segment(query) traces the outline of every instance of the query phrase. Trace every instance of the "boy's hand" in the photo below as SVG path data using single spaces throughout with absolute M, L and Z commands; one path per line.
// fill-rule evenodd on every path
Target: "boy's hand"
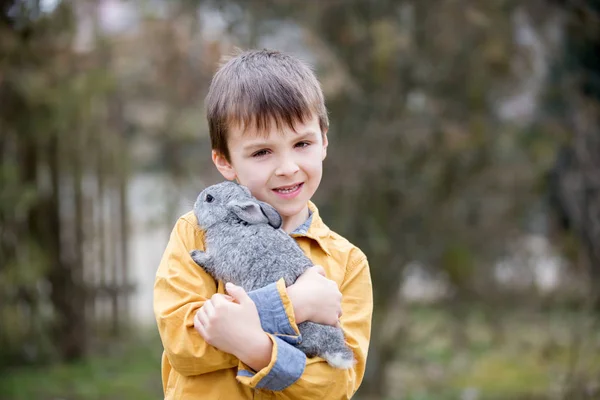
M 342 315 L 341 304 L 342 295 L 336 283 L 332 280 L 325 277 L 325 272 L 323 267 L 317 265 L 310 268 L 306 271 L 297 279 L 295 283 L 287 287 L 288 295 L 292 303 L 297 324 L 306 321 L 310 321 L 326 325 L 339 326 L 339 317 Z
M 206 342 L 224 352 L 232 354 L 255 370 L 260 370 L 270 363 L 272 343 L 262 329 L 257 309 L 253 301 L 241 287 L 228 283 L 225 288 L 230 295 L 214 294 L 196 313 L 194 320 L 194 327 L 200 334 Z

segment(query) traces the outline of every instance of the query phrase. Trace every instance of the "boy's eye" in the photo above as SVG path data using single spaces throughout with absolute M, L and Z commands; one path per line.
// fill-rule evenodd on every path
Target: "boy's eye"
M 310 144 L 309 142 L 303 141 L 298 143 L 297 142 L 296 147 L 298 147 L 303 148 L 309 146 Z
M 265 149 L 261 150 L 260 150 L 252 154 L 252 157 L 260 157 L 264 156 L 268 154 L 268 151 Z

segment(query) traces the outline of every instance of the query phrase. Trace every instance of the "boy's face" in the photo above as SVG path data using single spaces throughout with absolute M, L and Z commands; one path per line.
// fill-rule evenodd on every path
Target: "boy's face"
M 229 162 L 219 153 L 213 150 L 213 161 L 224 177 L 229 180 L 237 179 L 240 184 L 247 186 L 256 198 L 272 205 L 282 216 L 284 229 L 300 225 L 308 215 L 307 204 L 319 186 L 322 176 L 322 162 L 326 156 L 327 142 L 326 131 L 322 134 L 317 116 L 313 114 L 311 119 L 295 125 L 296 132 L 287 126 L 280 131 L 273 122 L 268 132 L 257 132 L 255 128 L 243 130 L 239 127 L 231 129 L 228 136 Z

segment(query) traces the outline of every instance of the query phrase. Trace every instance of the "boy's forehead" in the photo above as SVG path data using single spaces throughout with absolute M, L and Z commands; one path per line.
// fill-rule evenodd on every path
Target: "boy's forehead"
M 320 133 L 320 127 L 317 116 L 313 113 L 310 118 L 304 121 L 297 120 L 293 122 L 293 126 L 283 121 L 277 121 L 274 117 L 267 120 L 265 124 L 257 124 L 255 120 L 248 124 L 241 121 L 231 124 L 229 129 L 228 138 L 237 142 L 250 143 L 288 136 L 296 136 L 311 133 Z

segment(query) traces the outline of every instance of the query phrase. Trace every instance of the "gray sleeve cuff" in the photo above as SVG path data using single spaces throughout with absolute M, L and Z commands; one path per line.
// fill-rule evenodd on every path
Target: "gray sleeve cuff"
M 304 371 L 306 363 L 306 355 L 301 351 L 278 337 L 274 337 L 277 343 L 277 353 L 275 363 L 270 371 L 256 384 L 256 388 L 277 391 L 283 390 L 297 381 L 302 375 Z M 249 370 L 239 369 L 236 375 L 251 378 L 256 374 Z
M 287 315 L 277 287 L 277 283 L 272 283 L 262 288 L 249 292 L 248 294 L 255 304 L 257 308 L 263 331 L 270 333 L 292 345 L 301 343 L 301 338 L 293 328 Z

